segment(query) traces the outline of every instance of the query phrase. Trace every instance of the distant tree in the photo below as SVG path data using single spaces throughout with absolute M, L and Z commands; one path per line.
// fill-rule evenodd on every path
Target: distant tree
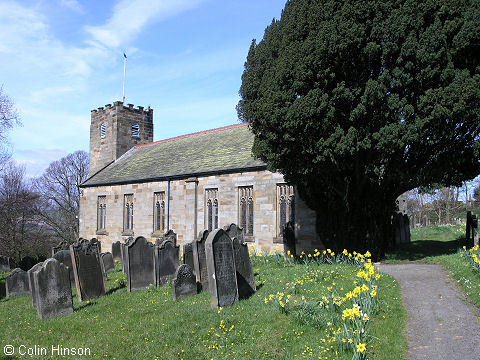
M 21 125 L 20 117 L 11 98 L 6 95 L 3 90 L 3 86 L 0 86 L 0 170 L 2 169 L 2 165 L 6 163 L 6 162 L 10 156 L 7 146 L 6 141 L 6 137 L 9 130 L 15 125 Z
M 283 173 L 286 181 L 296 185 L 302 198 L 317 212 L 317 229 L 324 244 L 329 247 L 372 251 L 380 258 L 391 243 L 391 216 L 395 209 L 395 199 L 401 194 L 416 187 L 439 183 L 445 186 L 457 185 L 480 174 L 479 149 L 480 112 L 480 2 L 475 1 L 319 0 L 288 0 L 280 20 L 274 20 L 266 29 L 262 42 L 252 41 L 245 66 L 237 109 L 240 120 L 249 123 L 255 136 L 253 154 L 268 163 L 269 169 Z
M 52 162 L 46 170 L 43 175 L 35 180 L 35 188 L 42 199 L 37 208 L 37 212 L 42 221 L 49 226 L 57 237 L 70 243 L 78 239 L 78 213 L 80 197 L 80 190 L 79 185 L 88 177 L 88 164 L 89 158 L 87 153 L 83 151 L 77 151 L 57 161 Z
M 473 199 L 476 205 L 480 204 L 480 180 L 476 185 L 473 191 Z

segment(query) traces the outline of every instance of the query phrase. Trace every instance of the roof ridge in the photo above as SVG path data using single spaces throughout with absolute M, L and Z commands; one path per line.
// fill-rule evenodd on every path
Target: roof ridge
M 213 132 L 226 130 L 232 128 L 248 125 L 248 123 L 237 123 L 239 124 L 234 124 L 216 128 L 201 131 L 188 134 L 181 135 L 174 137 L 156 141 L 144 144 L 136 145 L 135 148 L 139 148 L 167 142 L 179 139 L 197 135 L 209 133 Z

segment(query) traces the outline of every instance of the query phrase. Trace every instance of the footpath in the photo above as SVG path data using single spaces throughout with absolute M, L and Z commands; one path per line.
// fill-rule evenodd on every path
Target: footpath
M 468 305 L 464 295 L 440 265 L 434 265 L 410 263 L 410 264 L 379 265 L 380 270 L 394 277 L 399 283 L 402 290 L 403 302 L 408 314 L 406 330 L 408 342 L 408 360 L 480 360 L 480 322 L 477 317 L 478 313 L 472 306 Z

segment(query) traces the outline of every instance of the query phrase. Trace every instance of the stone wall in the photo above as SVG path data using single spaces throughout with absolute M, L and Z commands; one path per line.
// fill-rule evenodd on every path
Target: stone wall
M 143 236 L 151 241 L 155 241 L 154 224 L 154 192 L 165 192 L 166 206 L 166 215 L 169 225 L 178 235 L 178 243 L 183 244 L 192 240 L 207 227 L 205 204 L 205 189 L 218 189 L 219 215 L 219 227 L 239 222 L 239 201 L 238 188 L 242 186 L 253 186 L 254 198 L 254 228 L 253 243 L 268 250 L 281 240 L 281 234 L 277 234 L 277 226 L 276 185 L 284 182 L 282 174 L 260 171 L 229 174 L 168 181 L 92 187 L 83 188 L 80 204 L 80 237 L 87 238 L 97 237 L 101 242 L 104 249 L 110 249 L 112 242 L 125 239 L 129 236 Z M 324 248 L 315 231 L 315 215 L 296 194 L 295 208 L 297 247 L 298 251 L 319 249 Z M 133 233 L 123 233 L 123 210 L 125 194 L 134 194 L 134 221 Z M 106 196 L 106 226 L 104 232 L 97 232 L 97 196 Z

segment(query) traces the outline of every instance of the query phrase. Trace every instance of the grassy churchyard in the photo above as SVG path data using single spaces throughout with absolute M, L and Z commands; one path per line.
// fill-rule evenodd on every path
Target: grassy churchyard
M 125 286 L 126 280 L 119 263 L 116 272 L 108 274 L 107 295 L 92 301 L 78 302 L 74 291 L 74 314 L 47 320 L 39 319 L 29 297 L 5 298 L 5 273 L 0 275 L 0 326 L 2 330 L 3 346 L 10 344 L 16 350 L 14 358 L 31 358 L 19 355 L 20 348 L 25 355 L 30 351 L 33 358 L 63 358 L 156 359 L 406 359 L 407 345 L 405 330 L 407 316 L 401 300 L 401 291 L 397 282 L 390 276 L 383 274 L 378 278 L 376 269 L 368 263 L 368 258 L 354 254 L 315 254 L 311 257 L 302 257 L 299 262 L 285 261 L 281 255 L 257 253 L 251 257 L 257 288 L 256 294 L 229 307 L 212 310 L 208 291 L 179 301 L 173 301 L 171 285 L 128 293 Z M 403 245 L 386 257 L 387 264 L 410 261 L 442 264 L 464 291 L 471 303 L 480 308 L 480 269 L 478 249 L 461 249 L 463 226 L 437 226 L 412 230 L 412 243 Z M 77 353 L 89 350 L 90 356 L 66 356 L 66 351 L 73 348 Z M 47 349 L 45 354 L 37 355 L 42 349 Z

